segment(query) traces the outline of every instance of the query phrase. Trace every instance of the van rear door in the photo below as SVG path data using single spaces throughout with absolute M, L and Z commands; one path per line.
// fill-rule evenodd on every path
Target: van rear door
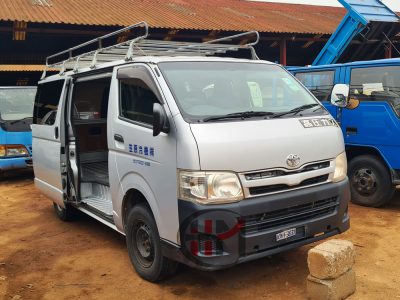
M 64 207 L 63 197 L 62 173 L 60 156 L 61 154 L 61 148 L 60 125 L 64 120 L 62 107 L 67 93 L 66 82 L 64 78 L 58 80 L 50 81 L 39 84 L 34 107 L 34 112 L 32 130 L 32 142 L 33 162 L 35 177 L 35 184 L 44 194 L 63 207 Z

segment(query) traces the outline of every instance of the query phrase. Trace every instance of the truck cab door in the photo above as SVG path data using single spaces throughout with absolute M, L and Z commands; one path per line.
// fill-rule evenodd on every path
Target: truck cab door
M 62 150 L 61 135 L 60 136 L 64 116 L 63 107 L 67 97 L 69 81 L 64 79 L 46 82 L 39 84 L 34 107 L 34 119 L 32 127 L 32 142 L 33 162 L 35 177 L 35 184 L 43 193 L 60 206 L 64 207 L 63 186 L 62 180 L 63 164 L 61 161 Z
M 400 75 L 400 65 L 359 65 L 351 66 L 346 69 L 346 82 L 350 87 L 350 98 L 356 99 L 360 101 L 359 107 L 352 109 L 343 109 L 341 123 L 344 134 L 346 144 L 372 146 L 379 149 L 383 153 L 391 153 L 392 150 L 399 146 L 399 138 L 400 128 L 399 124 L 400 108 L 395 106 L 400 104 L 400 96 L 398 90 L 398 79 Z M 398 157 L 398 155 L 393 155 L 393 157 Z

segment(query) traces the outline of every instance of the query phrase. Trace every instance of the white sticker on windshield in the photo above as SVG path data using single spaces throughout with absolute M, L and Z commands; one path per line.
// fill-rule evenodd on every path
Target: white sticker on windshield
M 372 92 L 384 92 L 383 83 L 364 83 L 363 86 L 363 94 L 369 96 L 373 93 Z
M 263 100 L 261 90 L 259 84 L 255 82 L 247 82 L 248 85 L 250 90 L 251 96 L 254 106 L 255 107 L 263 107 Z

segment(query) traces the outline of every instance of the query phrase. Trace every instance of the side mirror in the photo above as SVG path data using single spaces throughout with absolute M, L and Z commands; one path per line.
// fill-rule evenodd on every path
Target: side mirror
M 167 116 L 162 106 L 158 103 L 154 103 L 153 106 L 153 136 L 158 136 L 161 132 L 168 133 L 170 128 Z
M 331 104 L 338 107 L 344 108 L 348 106 L 349 90 L 349 86 L 345 84 L 336 84 L 333 88 L 331 95 Z

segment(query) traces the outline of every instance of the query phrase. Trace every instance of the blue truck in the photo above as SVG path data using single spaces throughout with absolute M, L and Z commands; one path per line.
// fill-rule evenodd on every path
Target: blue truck
M 31 129 L 34 100 L 36 92 L 36 87 L 0 87 L 0 178 L 4 172 L 9 170 L 31 168 L 32 166 L 32 140 Z
M 311 66 L 305 67 L 294 67 L 288 68 L 325 106 L 336 119 L 342 128 L 346 145 L 346 150 L 348 162 L 348 174 L 351 184 L 352 202 L 362 205 L 377 207 L 384 205 L 391 199 L 395 192 L 396 186 L 400 184 L 400 58 L 339 63 L 348 60 L 352 61 L 356 52 L 363 57 L 368 57 L 372 52 L 383 51 L 387 52 L 393 48 L 398 51 L 391 40 L 400 30 L 400 18 L 379 0 L 358 1 L 354 0 L 338 0 L 346 7 L 348 12 L 336 31 L 319 54 Z M 357 43 L 350 44 L 352 40 L 358 38 Z

